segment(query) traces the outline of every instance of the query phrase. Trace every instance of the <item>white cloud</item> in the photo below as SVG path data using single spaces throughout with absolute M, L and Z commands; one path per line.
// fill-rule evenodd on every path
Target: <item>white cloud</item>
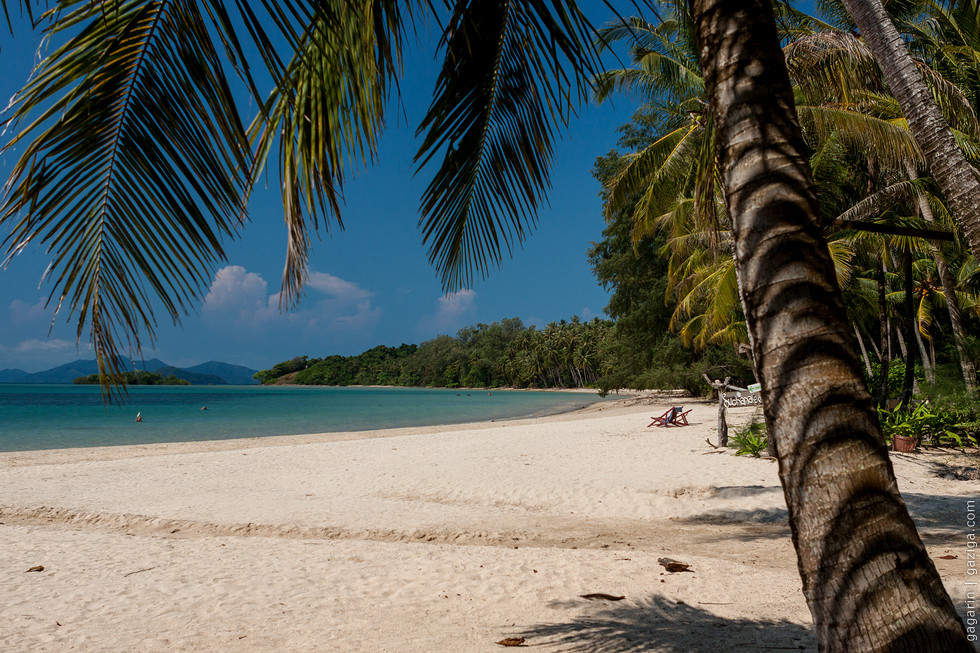
M 453 332 L 464 326 L 466 321 L 475 311 L 476 292 L 471 289 L 464 289 L 455 293 L 448 294 L 438 299 L 438 307 L 435 313 L 423 317 L 419 325 L 420 331 L 429 335 L 434 335 Z
M 30 304 L 18 299 L 13 300 L 9 306 L 11 321 L 15 324 L 21 325 L 34 323 L 39 321 L 44 317 L 46 300 L 40 297 L 35 304 Z
M 307 284 L 308 289 L 318 291 L 330 297 L 347 301 L 352 301 L 363 300 L 374 295 L 371 293 L 350 282 L 326 273 L 310 272 Z
M 210 289 L 204 301 L 205 309 L 239 308 L 258 308 L 267 302 L 267 283 L 260 275 L 248 272 L 244 267 L 232 265 L 218 269 Z
M 383 312 L 381 308 L 372 304 L 373 293 L 339 277 L 321 272 L 310 272 L 306 288 L 306 298 L 289 312 L 281 312 L 279 306 L 280 292 L 268 294 L 268 284 L 258 273 L 248 272 L 243 266 L 226 266 L 218 271 L 204 304 L 204 313 L 211 323 L 220 323 L 227 327 L 228 322 L 240 327 L 256 328 L 273 327 L 280 329 L 287 325 L 306 331 L 341 330 L 356 330 L 367 329 L 379 320 Z
M 74 342 L 58 339 L 31 339 L 22 341 L 13 347 L 11 350 L 17 354 L 38 354 L 61 353 L 73 351 L 77 348 Z

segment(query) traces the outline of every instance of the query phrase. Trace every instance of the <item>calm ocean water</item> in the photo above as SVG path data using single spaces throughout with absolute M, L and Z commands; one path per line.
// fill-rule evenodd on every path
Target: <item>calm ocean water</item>
M 104 406 L 97 386 L 0 384 L 0 452 L 132 444 L 211 440 L 471 422 L 539 415 L 571 410 L 600 400 L 594 394 L 514 391 L 458 390 L 399 388 L 219 386 L 131 386 L 125 406 Z M 134 422 L 137 412 L 143 414 L 141 423 Z

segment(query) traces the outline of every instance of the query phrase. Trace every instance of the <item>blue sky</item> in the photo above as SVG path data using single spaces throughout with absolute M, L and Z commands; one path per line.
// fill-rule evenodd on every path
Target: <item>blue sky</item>
M 403 112 L 392 103 L 377 165 L 361 171 L 345 186 L 344 231 L 333 228 L 316 242 L 310 261 L 310 281 L 300 306 L 287 313 L 279 312 L 277 299 L 284 260 L 285 232 L 274 174 L 265 179 L 248 206 L 251 220 L 237 240 L 225 242 L 228 261 L 219 265 L 203 302 L 176 327 L 160 313 L 155 347 L 144 342 L 144 358 L 156 357 L 176 366 L 188 366 L 214 359 L 261 369 L 296 355 L 355 354 L 378 344 L 418 343 L 441 334 L 454 334 L 461 326 L 513 317 L 539 325 L 577 315 L 587 319 L 602 315 L 609 296 L 595 282 L 585 255 L 590 242 L 600 239 L 603 226 L 598 184 L 590 175 L 595 158 L 615 147 L 617 127 L 629 119 L 633 106 L 622 97 L 613 105 L 583 107 L 557 146 L 548 205 L 538 213 L 538 227 L 526 243 L 487 278 L 452 296 L 444 295 L 434 269 L 429 265 L 417 226 L 419 199 L 428 181 L 428 170 L 415 177 L 412 159 L 419 145 L 414 132 L 429 103 L 438 66 L 434 59 L 435 35 L 429 35 L 407 60 L 401 83 Z M 76 319 L 65 312 L 57 316 L 44 305 L 52 287 L 38 284 L 50 259 L 33 246 L 0 271 L 0 367 L 38 371 L 79 358 L 93 358 L 87 330 L 76 348 Z M 10 98 L 28 76 L 37 47 L 36 36 L 20 28 L 14 34 L 0 33 L 1 98 Z M 613 16 L 598 1 L 590 15 L 597 26 Z M 0 157 L 0 172 L 5 180 L 17 155 L 9 152 Z

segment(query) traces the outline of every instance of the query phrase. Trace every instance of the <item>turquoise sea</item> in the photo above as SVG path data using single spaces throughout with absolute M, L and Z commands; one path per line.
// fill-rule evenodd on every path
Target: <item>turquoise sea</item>
M 264 386 L 130 386 L 124 405 L 105 407 L 97 386 L 76 385 L 0 384 L 0 452 L 149 443 L 195 441 L 357 430 L 509 419 L 562 412 L 579 408 L 599 400 L 595 394 L 553 392 L 422 389 L 411 388 Z M 140 424 L 134 421 L 138 412 L 142 417 Z

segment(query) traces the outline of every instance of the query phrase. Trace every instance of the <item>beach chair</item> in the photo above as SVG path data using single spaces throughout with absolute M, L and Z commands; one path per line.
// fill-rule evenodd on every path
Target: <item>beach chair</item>
M 655 425 L 659 427 L 680 427 L 689 425 L 687 418 L 692 409 L 684 411 L 682 406 L 673 406 L 661 416 L 653 417 L 653 421 L 648 426 L 648 428 Z
M 689 425 L 687 418 L 687 415 L 693 410 L 691 409 L 681 412 L 682 407 L 676 407 L 677 410 L 670 421 L 664 426 L 673 426 L 680 427 Z
M 680 407 L 670 407 L 663 415 L 651 418 L 653 421 L 648 426 L 648 428 L 655 425 L 661 427 L 665 427 L 674 417 L 675 413 Z

